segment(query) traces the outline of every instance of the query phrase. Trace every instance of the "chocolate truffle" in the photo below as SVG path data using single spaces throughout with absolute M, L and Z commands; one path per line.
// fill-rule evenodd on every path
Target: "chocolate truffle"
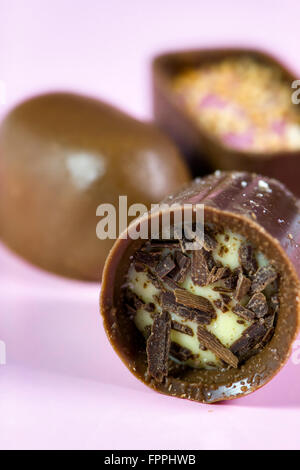
M 264 385 L 276 374 L 286 361 L 299 326 L 299 293 L 300 258 L 299 235 L 300 214 L 297 200 L 282 184 L 273 179 L 245 172 L 217 172 L 212 175 L 196 180 L 181 191 L 166 198 L 160 211 L 148 213 L 128 228 L 127 234 L 118 239 L 111 251 L 105 264 L 100 300 L 100 307 L 106 332 L 114 349 L 132 373 L 150 387 L 165 394 L 207 403 L 236 398 L 250 393 Z M 152 234 L 147 239 L 132 239 L 131 234 L 136 232 Z M 191 207 L 192 218 L 187 223 L 183 212 Z M 195 215 L 200 208 L 203 216 L 200 223 Z M 169 233 L 164 224 L 164 218 L 171 221 Z
M 154 97 L 154 112 L 156 121 L 178 144 L 191 163 L 198 177 L 204 164 L 212 169 L 252 171 L 279 179 L 298 195 L 300 194 L 298 180 L 300 152 L 300 111 L 298 106 L 292 102 L 292 84 L 296 77 L 275 59 L 268 55 L 254 50 L 224 49 L 216 49 L 164 54 L 156 58 L 153 65 Z
M 118 209 L 119 195 L 128 196 L 128 207 L 134 203 L 143 203 L 148 207 L 189 180 L 189 172 L 173 144 L 151 124 L 140 122 L 103 102 L 73 94 L 53 93 L 29 99 L 10 112 L 2 124 L 0 132 L 0 172 L 1 176 L 0 193 L 0 237 L 15 252 L 42 268 L 60 275 L 87 280 L 96 280 L 100 278 L 106 256 L 114 241 L 109 239 L 101 240 L 96 237 L 96 226 L 99 219 L 96 215 L 97 206 L 104 203 L 112 204 Z

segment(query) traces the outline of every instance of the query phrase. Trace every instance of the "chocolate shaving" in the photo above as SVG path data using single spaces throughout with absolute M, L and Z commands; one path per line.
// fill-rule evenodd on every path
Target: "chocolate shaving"
M 254 294 L 249 301 L 247 305 L 247 308 L 251 310 L 255 313 L 257 318 L 261 318 L 268 314 L 268 307 L 266 299 L 264 295 L 260 292 Z
M 212 233 L 208 234 L 206 230 L 205 233 L 203 226 L 199 224 L 187 225 L 184 226 L 184 230 L 175 228 L 174 233 L 175 238 L 180 242 L 183 232 L 185 237 L 183 243 L 186 249 L 186 243 L 190 243 L 192 242 L 196 243 L 199 249 L 204 248 L 208 253 L 216 248 L 217 244 L 216 240 L 214 238 Z M 201 236 L 198 235 L 201 234 Z
M 203 250 L 194 250 L 193 253 L 192 260 L 191 273 L 192 281 L 193 281 L 195 285 L 202 286 L 206 286 L 208 282 L 209 276 L 209 271 L 207 265 L 206 258 L 204 254 Z
M 161 260 L 160 260 L 156 266 L 155 271 L 157 275 L 161 278 L 163 278 L 173 270 L 176 266 L 171 255 L 172 254 L 169 254 L 166 256 Z
M 233 273 L 226 278 L 223 279 L 222 282 L 226 288 L 227 288 L 232 291 L 236 289 L 236 287 L 238 279 L 240 272 L 242 272 L 241 268 L 237 268 Z
M 190 336 L 194 336 L 194 333 L 192 329 L 188 326 L 173 320 L 172 319 L 171 328 L 174 330 Z
M 240 273 L 238 277 L 238 279 L 235 294 L 235 298 L 238 300 L 240 300 L 247 294 L 250 289 L 251 285 L 251 281 L 241 273 Z
M 241 264 L 246 273 L 254 273 L 257 269 L 257 262 L 254 256 L 253 249 L 251 245 L 247 244 L 242 244 L 239 249 L 239 256 Z
M 200 310 L 188 308 L 183 306 L 178 305 L 177 311 L 178 315 L 186 319 L 188 319 L 194 321 L 199 324 L 207 325 L 211 323 L 212 319 L 216 317 L 214 315 L 214 317 L 209 313 Z
M 187 360 L 192 358 L 193 356 L 193 354 L 191 350 L 185 347 L 180 346 L 178 343 L 174 342 L 172 342 L 170 348 L 170 354 L 175 358 L 180 361 L 184 362 Z
M 212 270 L 215 266 L 220 267 L 222 266 L 217 265 L 220 263 L 216 263 L 213 256 L 211 252 L 205 251 L 204 250 L 204 255 L 206 259 L 207 266 L 209 271 L 213 271 Z
M 227 348 L 221 343 L 217 337 L 204 328 L 198 325 L 197 333 L 199 341 L 202 345 L 206 347 L 214 353 L 217 357 L 221 359 L 228 364 L 237 369 L 238 363 L 238 358 Z
M 217 292 L 226 293 L 232 293 L 232 289 L 231 288 L 220 285 L 221 286 L 217 286 L 213 287 L 213 290 Z
M 212 234 L 204 233 L 204 236 L 203 245 L 206 251 L 212 251 L 216 248 L 217 244 L 216 240 L 213 238 Z
M 179 285 L 172 277 L 166 276 L 163 280 L 165 285 L 167 289 L 169 289 L 173 291 L 176 289 L 182 289 Z
M 156 288 L 160 290 L 164 290 L 164 286 L 162 282 L 155 274 L 150 271 L 147 271 L 147 276 L 149 280 Z
M 209 276 L 207 284 L 212 284 L 227 276 L 228 276 L 229 272 L 230 272 L 229 268 L 225 267 L 221 267 L 219 268 L 215 266 L 210 273 Z
M 176 301 L 181 304 L 182 304 L 186 307 L 189 307 L 193 309 L 197 309 L 207 313 L 210 313 L 211 315 L 215 315 L 215 310 L 212 304 L 209 300 L 202 296 L 193 294 L 185 290 L 180 290 L 176 289 L 174 293 L 175 293 Z
M 277 278 L 277 273 L 273 267 L 271 266 L 263 266 L 258 269 L 255 273 L 253 277 L 251 289 L 252 293 L 259 292 L 263 290 L 272 282 Z
M 220 295 L 222 299 L 222 300 L 227 306 L 231 301 L 231 297 L 228 295 L 224 293 L 221 293 Z
M 245 359 L 251 354 L 251 350 L 263 339 L 267 331 L 266 327 L 258 322 L 256 322 L 245 330 L 242 335 L 238 340 L 234 342 L 230 349 L 232 353 L 236 355 L 240 360 Z
M 174 293 L 170 291 L 161 293 L 161 304 L 163 308 L 168 310 L 171 312 L 175 313 L 184 318 L 190 320 L 194 321 L 201 324 L 210 324 L 212 320 L 213 316 L 212 314 L 185 306 L 177 303 Z
M 172 279 L 177 282 L 182 283 L 186 278 L 188 272 L 191 265 L 191 258 L 178 251 L 175 254 L 175 259 L 177 266 L 172 272 Z
M 170 346 L 171 317 L 167 311 L 163 311 L 161 314 L 156 316 L 153 322 L 151 333 L 147 341 L 147 345 L 146 349 L 148 362 L 148 374 L 154 378 L 158 382 L 162 382 L 168 373 L 168 361 Z
M 138 251 L 134 254 L 134 260 L 145 265 L 150 267 L 154 267 L 160 259 L 161 255 L 161 253 L 150 252 L 140 251 L 142 250 Z
M 248 321 L 251 321 L 255 319 L 255 313 L 248 309 L 237 303 L 233 306 L 232 311 L 234 313 L 240 317 Z
M 177 305 L 178 307 L 174 293 L 170 291 L 164 291 L 166 292 L 162 292 L 160 296 L 160 301 L 162 308 L 169 310 L 174 313 L 178 312 L 177 311 Z
M 229 310 L 226 304 L 222 298 L 220 299 L 216 299 L 218 300 L 213 301 L 213 303 L 217 309 L 219 309 L 224 313 L 225 313 Z M 229 297 L 229 303 L 231 299 Z

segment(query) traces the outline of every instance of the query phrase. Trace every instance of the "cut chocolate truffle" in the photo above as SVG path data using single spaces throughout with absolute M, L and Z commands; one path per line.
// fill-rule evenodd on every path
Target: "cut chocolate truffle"
M 289 355 L 291 343 L 298 331 L 299 315 L 299 290 L 300 256 L 297 235 L 297 227 L 300 220 L 297 201 L 280 183 L 253 174 L 220 172 L 195 182 L 180 193 L 171 196 L 169 207 L 163 209 L 170 212 L 173 221 L 188 203 L 204 205 L 204 232 L 214 241 L 212 245 L 197 243 L 182 253 L 176 240 L 171 239 L 168 246 L 155 240 L 133 240 L 121 238 L 117 241 L 107 261 L 101 296 L 101 308 L 105 326 L 112 344 L 133 373 L 151 387 L 161 392 L 204 402 L 213 402 L 237 397 L 251 392 L 268 382 L 281 367 Z M 255 218 L 250 214 L 260 180 L 270 188 L 264 205 L 256 207 Z M 155 262 L 146 263 L 143 270 L 138 269 L 139 252 L 146 252 L 153 261 L 151 253 L 155 253 Z M 139 227 L 159 220 L 160 215 L 149 213 L 139 220 Z M 185 275 L 177 277 L 180 261 L 185 263 Z M 286 225 L 277 222 L 284 207 Z M 133 308 L 133 312 L 126 310 L 123 299 Z M 187 239 L 182 239 L 183 246 L 188 247 Z M 287 236 L 290 232 L 294 240 Z

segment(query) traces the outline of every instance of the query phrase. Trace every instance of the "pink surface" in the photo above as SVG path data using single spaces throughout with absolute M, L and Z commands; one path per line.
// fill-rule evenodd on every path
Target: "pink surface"
M 132 377 L 113 352 L 104 334 L 98 311 L 99 286 L 60 279 L 29 266 L 0 246 L 0 339 L 5 341 L 7 349 L 7 366 L 0 366 L 0 448 L 13 448 L 202 449 L 299 448 L 300 394 L 300 355 L 296 348 L 287 366 L 269 385 L 252 395 L 226 404 L 208 406 L 163 396 L 152 392 Z M 44 90 L 65 88 L 100 96 L 139 116 L 151 116 L 149 89 L 149 59 L 156 53 L 169 48 L 224 44 L 261 46 L 275 53 L 300 72 L 298 57 L 300 5 L 298 1 L 218 1 L 202 2 L 198 0 L 185 2 L 172 0 L 146 2 L 141 0 L 103 2 L 88 0 L 66 1 L 0 0 L 0 79 L 6 82 L 7 100 L 4 111 L 21 98 Z

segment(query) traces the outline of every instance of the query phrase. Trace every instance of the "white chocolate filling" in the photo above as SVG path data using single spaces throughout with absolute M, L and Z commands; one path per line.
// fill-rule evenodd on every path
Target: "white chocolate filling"
M 192 293 L 206 298 L 212 302 L 215 308 L 216 313 L 216 317 L 210 324 L 205 326 L 207 330 L 214 334 L 225 347 L 230 347 L 234 342 L 240 338 L 242 334 L 252 323 L 242 319 L 230 309 L 233 307 L 234 302 L 230 302 L 227 306 L 228 310 L 224 312 L 216 306 L 213 302 L 221 298 L 221 294 L 212 288 L 218 285 L 217 283 L 203 287 L 195 285 L 189 274 L 181 286 Z M 194 321 L 188 320 L 170 311 L 172 320 L 187 326 L 193 330 L 193 336 L 171 329 L 171 341 L 177 343 L 182 347 L 187 348 L 191 351 L 194 356 L 185 362 L 187 365 L 198 368 L 218 368 L 223 366 L 220 360 L 212 351 L 202 349 L 197 336 L 197 332 L 198 324 Z M 224 234 L 218 234 L 216 237 L 218 244 L 212 253 L 214 260 L 219 262 L 233 270 L 240 266 L 239 254 L 239 250 L 241 243 L 246 240 L 240 235 L 227 230 Z M 155 312 L 161 312 L 161 308 L 157 300 L 160 290 L 152 284 L 145 272 L 137 272 L 132 264 L 129 270 L 128 277 L 128 285 L 131 291 L 135 293 L 142 301 L 148 304 L 151 303 L 155 305 Z M 150 313 L 144 309 L 138 309 L 134 319 L 135 324 L 142 333 L 146 335 L 146 327 L 152 325 L 153 319 Z M 268 265 L 268 261 L 262 253 L 257 252 L 256 255 L 257 262 L 259 267 Z M 248 301 L 249 297 L 245 296 L 240 302 L 245 305 Z

